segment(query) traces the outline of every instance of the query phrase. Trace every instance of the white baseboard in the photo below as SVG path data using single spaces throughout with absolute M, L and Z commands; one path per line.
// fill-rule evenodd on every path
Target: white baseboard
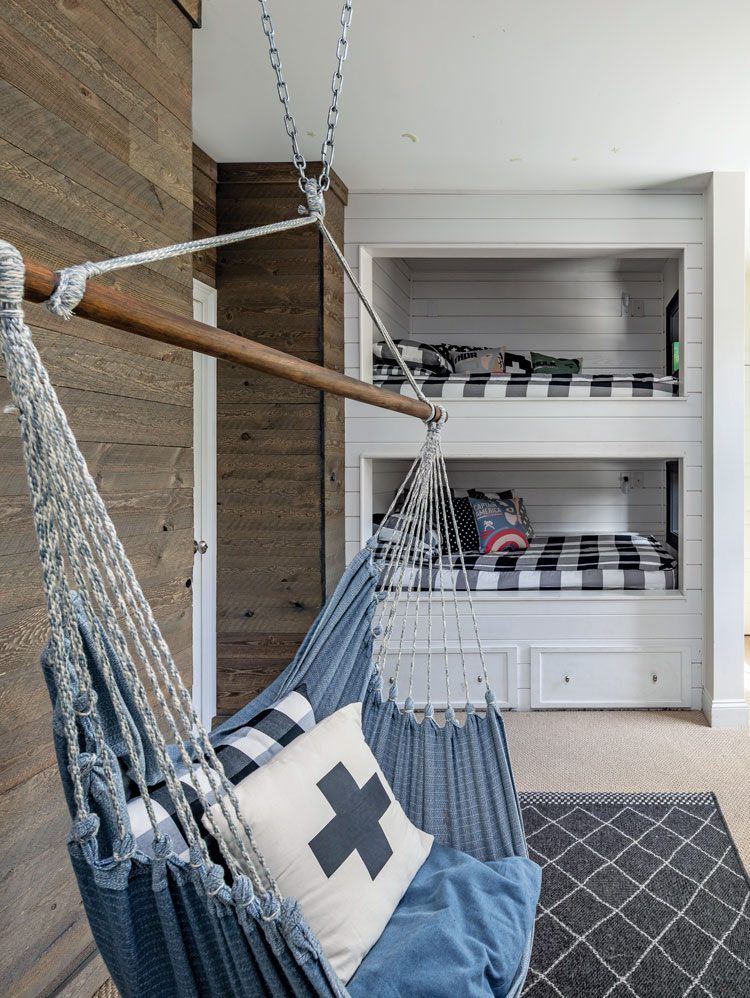
M 748 703 L 743 699 L 718 700 L 713 698 L 704 687 L 702 695 L 702 710 L 710 725 L 717 728 L 744 728 L 748 726 L 749 720 Z

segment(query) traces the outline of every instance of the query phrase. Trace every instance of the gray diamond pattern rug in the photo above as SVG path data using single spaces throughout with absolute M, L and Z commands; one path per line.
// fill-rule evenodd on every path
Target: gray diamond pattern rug
M 525 793 L 521 799 L 530 855 L 544 869 L 531 966 L 522 998 L 750 998 L 750 884 L 713 793 Z

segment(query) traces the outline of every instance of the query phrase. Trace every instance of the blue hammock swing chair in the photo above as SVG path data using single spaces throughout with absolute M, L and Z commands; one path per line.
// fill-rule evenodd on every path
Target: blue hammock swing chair
M 400 966 L 384 965 L 376 944 L 347 988 L 338 979 L 294 898 L 282 896 L 243 816 L 213 746 L 225 727 L 246 723 L 304 681 L 317 721 L 350 703 L 362 702 L 365 738 L 411 822 L 433 835 L 439 847 L 455 847 L 489 867 L 515 856 L 527 864 L 525 888 L 506 903 L 523 909 L 520 956 L 500 984 L 463 985 L 445 953 L 433 952 L 431 961 L 457 994 L 519 995 L 528 969 L 539 871 L 529 860 L 502 720 L 489 685 L 470 593 L 457 594 L 453 578 L 430 572 L 430 592 L 420 590 L 421 567 L 457 533 L 440 441 L 444 416 L 415 388 L 437 418 L 428 421 L 427 437 L 400 491 L 398 520 L 386 515 L 383 532 L 353 559 L 288 668 L 261 694 L 211 735 L 204 730 L 83 458 L 23 318 L 24 265 L 19 252 L 0 241 L 0 333 L 8 377 L 20 425 L 51 629 L 42 661 L 54 709 L 54 735 L 62 780 L 73 820 L 68 848 L 94 938 L 123 997 L 404 995 Z M 83 296 L 88 278 L 111 270 L 314 224 L 332 246 L 374 322 L 399 361 L 399 353 L 324 225 L 324 209 L 351 2 L 344 5 L 322 177 L 309 181 L 293 130 L 288 127 L 307 204 L 300 219 L 61 271 L 49 308 L 67 316 Z M 488 708 L 480 714 L 472 707 L 464 664 L 461 724 L 452 705 L 448 663 L 456 640 L 462 662 L 467 648 L 480 654 Z M 213 820 L 211 832 L 224 862 L 213 863 L 178 776 L 188 771 L 210 821 L 209 797 L 220 805 L 230 841 Z M 155 815 L 148 788 L 165 782 L 190 848 L 188 860 L 176 856 Z M 412 696 L 416 657 L 404 651 L 404 636 L 420 627 L 427 646 L 428 701 L 423 718 L 416 718 Z M 137 850 L 127 817 L 127 800 L 140 793 L 154 830 L 153 857 Z M 265 1 L 259 1 L 288 122 L 288 99 Z M 438 694 L 432 679 L 435 662 L 443 666 L 444 685 Z M 434 716 L 434 700 L 447 704 L 442 725 Z M 407 913 L 410 888 L 394 916 Z M 399 700 L 399 679 L 406 682 L 406 697 Z

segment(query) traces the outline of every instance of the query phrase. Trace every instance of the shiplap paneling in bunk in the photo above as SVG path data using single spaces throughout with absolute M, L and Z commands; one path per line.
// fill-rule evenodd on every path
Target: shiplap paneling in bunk
M 515 352 L 536 351 L 581 359 L 583 374 L 603 373 L 664 372 L 663 285 L 661 269 L 623 271 L 619 260 L 474 261 L 475 269 L 429 270 L 430 261 L 422 260 L 412 270 L 411 329 L 415 338 L 463 344 L 504 346 Z M 643 304 L 643 316 L 632 316 L 634 300 Z M 630 311 L 622 307 L 623 292 L 631 296 Z
M 378 314 L 393 338 L 409 338 L 411 334 L 412 282 L 410 267 L 406 261 L 384 257 L 373 260 L 373 304 Z
M 466 271 L 467 258 L 515 257 L 520 271 L 550 265 L 536 256 L 557 257 L 563 270 L 574 257 L 678 257 L 682 297 L 684 398 L 660 400 L 497 400 L 464 400 L 452 407 L 444 433 L 445 455 L 452 460 L 616 459 L 634 468 L 639 460 L 682 459 L 685 509 L 681 545 L 682 591 L 658 595 L 626 593 L 515 595 L 502 598 L 480 594 L 476 602 L 484 640 L 509 643 L 518 650 L 519 705 L 529 706 L 530 648 L 535 644 L 611 641 L 689 644 L 692 669 L 692 704 L 700 706 L 704 631 L 703 557 L 704 413 L 703 378 L 704 196 L 663 193 L 570 195 L 564 194 L 360 194 L 351 195 L 347 216 L 347 259 L 366 286 L 373 284 L 382 256 L 405 262 L 433 257 L 436 271 Z M 359 518 L 371 505 L 360 489 L 371 490 L 368 459 L 412 457 L 423 438 L 423 428 L 412 420 L 347 402 L 347 558 L 352 558 L 366 532 Z M 558 314 L 557 332 L 590 336 L 601 343 L 623 326 L 616 302 L 613 315 Z M 345 304 L 347 374 L 368 376 L 368 346 L 360 348 L 360 310 L 354 294 L 347 292 Z M 538 317 L 527 313 L 512 317 L 519 334 L 542 335 Z M 632 335 L 662 336 L 662 319 L 645 314 L 652 330 Z M 435 338 L 448 339 L 446 328 Z
M 53 5 L 43 0 L 10 0 L 0 5 L 3 63 L 0 103 L 1 170 L 0 233 L 28 255 L 53 268 L 187 240 L 192 236 L 191 25 L 171 0 L 129 4 L 98 0 Z M 66 841 L 70 825 L 54 754 L 50 704 L 38 659 L 49 630 L 15 416 L 0 415 L 0 576 L 5 580 L 0 601 L 0 876 L 3 886 L 3 913 L 0 919 L 0 993 L 18 998 L 56 993 L 92 994 L 107 974 L 97 953 L 68 858 Z M 192 483 L 192 359 L 188 353 L 75 318 L 64 324 L 36 305 L 26 311 L 37 344 L 146 593 L 189 686 L 191 665 Z M 189 257 L 116 273 L 102 281 L 185 315 L 192 315 L 192 262 Z M 5 378 L 0 379 L 1 410 L 8 400 Z M 77 969 L 86 961 L 85 979 L 77 983 Z
M 665 470 L 663 463 L 643 461 L 505 461 L 494 459 L 483 461 L 465 461 L 454 459 L 447 462 L 451 486 L 458 489 L 511 490 L 523 499 L 535 531 L 541 534 L 596 532 L 602 533 L 635 532 L 665 537 L 666 512 Z M 373 513 L 382 513 L 387 510 L 408 469 L 408 461 L 385 461 L 372 462 Z M 630 487 L 623 491 L 622 478 L 628 476 Z

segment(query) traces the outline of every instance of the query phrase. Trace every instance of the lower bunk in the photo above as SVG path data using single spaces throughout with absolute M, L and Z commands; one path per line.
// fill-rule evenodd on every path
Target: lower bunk
M 422 559 L 400 574 L 401 587 L 408 590 L 456 589 L 460 591 L 612 591 L 623 590 L 646 591 L 666 591 L 678 589 L 678 565 L 676 553 L 654 536 L 635 533 L 612 534 L 534 535 L 526 549 L 494 553 L 466 552 L 462 554 L 444 553 Z M 395 580 L 393 573 L 397 570 L 383 563 L 380 584 L 383 589 Z M 376 557 L 387 558 L 388 541 L 381 541 L 376 549 Z

